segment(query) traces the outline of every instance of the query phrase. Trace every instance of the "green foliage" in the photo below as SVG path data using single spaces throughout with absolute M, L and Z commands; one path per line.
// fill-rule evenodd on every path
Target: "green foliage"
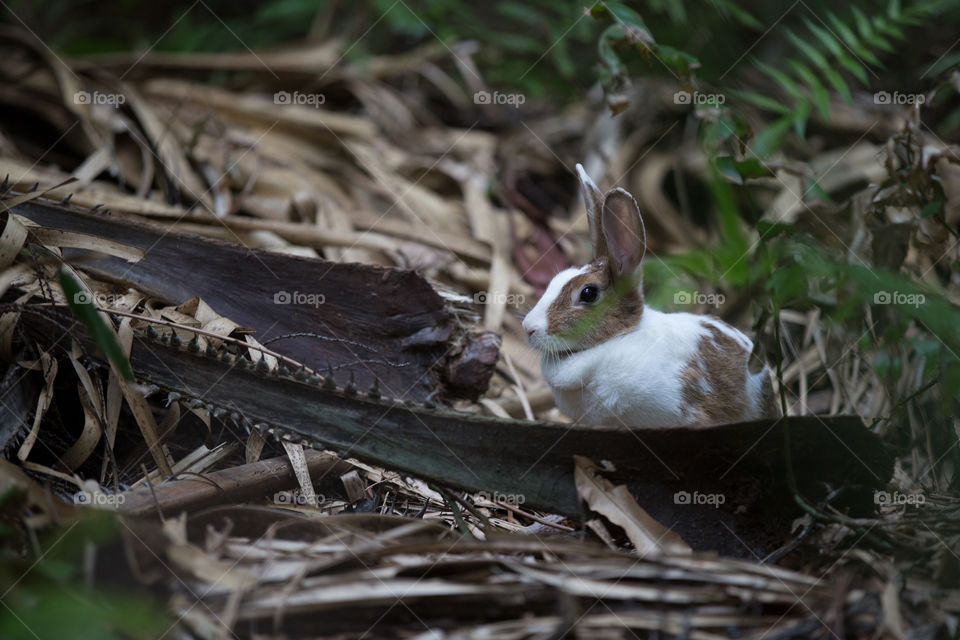
M 802 139 L 806 136 L 810 116 L 815 113 L 822 120 L 830 120 L 830 93 L 851 104 L 854 88 L 883 87 L 884 59 L 913 45 L 908 30 L 946 16 L 957 17 L 958 3 L 939 0 L 919 0 L 902 9 L 899 0 L 885 0 L 885 4 L 867 11 L 855 6 L 841 10 L 815 3 L 791 6 L 775 3 L 750 7 L 765 20 L 744 16 L 744 6 L 738 9 L 727 2 L 715 2 L 693 13 L 672 11 L 668 21 L 653 22 L 663 6 L 652 2 L 646 15 L 618 3 L 596 3 L 590 13 L 602 22 L 613 20 L 623 28 L 607 27 L 598 40 L 601 80 L 610 95 L 618 94 L 627 77 L 640 73 L 672 73 L 684 89 L 693 90 L 700 84 L 715 87 L 712 91 L 758 108 L 774 117 L 764 128 L 751 133 L 749 153 L 763 160 L 782 148 L 789 130 Z M 691 31 L 713 34 L 705 57 L 673 47 L 687 39 Z M 737 74 L 732 74 L 746 55 L 762 77 L 749 88 L 735 85 Z M 628 37 L 628 27 L 644 34 L 642 39 Z M 926 75 L 948 68 L 938 61 Z M 960 110 L 956 111 L 954 126 L 960 126 Z M 743 29 L 738 32 L 729 18 L 734 18 Z M 749 42 L 750 46 L 730 46 L 737 42 Z M 718 110 L 730 111 L 729 103 Z M 718 16 L 728 21 L 720 26 Z M 677 23 L 684 28 L 678 36 Z
M 773 80 L 786 95 L 788 101 L 782 102 L 754 92 L 739 92 L 738 96 L 766 109 L 789 116 L 797 136 L 804 138 L 806 122 L 812 107 L 816 107 L 822 119 L 830 119 L 827 85 L 849 103 L 853 102 L 849 82 L 836 69 L 844 69 L 863 86 L 871 85 L 868 73 L 876 77 L 876 73 L 871 67 L 882 69 L 883 65 L 878 55 L 895 51 L 890 40 L 907 41 L 903 28 L 917 24 L 920 18 L 934 15 L 938 3 L 928 2 L 915 4 L 905 11 L 901 10 L 899 0 L 889 0 L 886 15 L 878 14 L 868 17 L 854 5 L 846 22 L 830 9 L 824 12 L 826 19 L 803 17 L 802 21 L 807 31 L 798 33 L 788 28 L 783 31 L 795 51 L 786 61 L 786 72 L 755 58 L 754 63 L 757 68 Z M 769 146 L 757 148 L 758 155 L 772 152 L 773 148 Z M 775 125 L 779 128 L 771 135 L 780 136 L 783 128 L 779 119 Z
M 701 290 L 705 283 L 716 291 L 748 290 L 758 307 L 774 314 L 785 308 L 804 310 L 819 308 L 826 324 L 860 339 L 856 346 L 861 354 L 869 357 L 879 377 L 894 382 L 901 376 L 905 357 L 923 358 L 925 381 L 937 380 L 944 411 L 952 411 L 960 399 L 960 311 L 939 293 L 902 275 L 872 265 L 845 262 L 841 256 L 832 255 L 822 242 L 791 225 L 762 223 L 756 227 L 760 237 L 749 243 L 742 224 L 742 216 L 731 185 L 719 172 L 715 174 L 711 184 L 718 217 L 719 243 L 714 247 L 692 250 L 682 255 L 664 257 L 646 262 L 644 280 L 648 283 L 650 304 L 681 310 L 671 297 L 676 290 Z M 867 323 L 863 311 L 869 308 L 872 319 Z
M 679 290 L 747 291 L 762 323 L 783 309 L 818 310 L 826 331 L 852 337 L 849 347 L 870 361 L 878 379 L 886 384 L 896 410 L 917 397 L 896 397 L 897 382 L 909 363 L 912 371 L 922 364 L 922 385 L 935 384 L 943 416 L 953 415 L 960 400 L 960 311 L 938 292 L 906 276 L 849 257 L 792 224 L 757 223 L 756 233 L 748 233 L 740 203 L 750 197 L 747 188 L 752 179 L 771 176 L 770 158 L 784 147 L 791 133 L 801 140 L 806 137 L 811 117 L 830 121 L 832 95 L 851 104 L 854 92 L 904 81 L 903 91 L 925 91 L 960 60 L 960 54 L 943 56 L 947 63 L 931 59 L 923 65 L 924 75 L 909 69 L 887 69 L 915 45 L 916 27 L 956 18 L 958 3 L 921 0 L 903 8 L 897 0 L 887 0 L 866 10 L 855 5 L 843 10 L 813 3 L 794 13 L 775 3 L 776 16 L 753 23 L 720 2 L 711 7 L 734 17 L 745 30 L 759 32 L 743 39 L 751 42 L 749 63 L 759 74 L 732 74 L 744 51 L 729 52 L 723 40 L 737 40 L 733 24 L 726 26 L 723 39 L 711 38 L 710 56 L 698 55 L 703 62 L 683 69 L 656 59 L 667 43 L 679 47 L 687 42 L 685 34 L 677 34 L 676 23 L 682 22 L 687 32 L 701 29 L 712 34 L 714 17 L 708 9 L 671 14 L 669 20 L 656 22 L 656 5 L 643 13 L 620 11 L 592 11 L 600 21 L 613 19 L 643 28 L 643 41 L 617 40 L 609 27 L 599 39 L 600 78 L 611 93 L 616 93 L 628 75 L 673 73 L 680 89 L 691 90 L 701 85 L 731 99 L 723 104 L 698 102 L 693 112 L 700 125 L 700 139 L 711 165 L 711 197 L 719 241 L 715 246 L 646 261 L 644 269 L 649 301 L 655 306 L 679 308 L 673 294 Z M 943 225 L 944 193 L 916 188 L 916 173 L 895 177 L 921 198 L 911 203 L 919 218 L 932 218 Z M 949 421 L 941 420 L 928 424 L 930 442 L 953 443 Z M 808 179 L 803 186 L 804 200 L 831 201 L 817 183 Z M 944 81 L 932 96 L 938 107 L 957 92 Z M 943 127 L 960 127 L 960 107 L 945 117 Z M 752 76 L 750 89 L 737 84 L 743 76 Z M 764 120 L 762 127 L 755 127 L 757 109 Z M 754 113 L 747 125 L 746 111 Z
M 35 640 L 39 638 L 68 638 L 81 640 L 140 639 L 146 640 L 159 637 L 170 627 L 159 607 L 149 599 L 122 591 L 90 587 L 84 576 L 84 557 L 86 552 L 119 539 L 117 519 L 110 514 L 90 513 L 77 521 L 45 531 L 26 555 L 17 550 L 19 542 L 13 527 L 0 528 L 0 586 L 4 607 L 0 609 L 0 636 L 6 640 Z M 17 501 L 11 489 L 0 501 L 5 509 L 10 509 Z
M 59 274 L 59 281 L 65 296 L 68 305 L 76 317 L 81 320 L 96 343 L 127 381 L 134 381 L 134 376 L 128 360 L 117 340 L 113 331 L 109 328 L 97 309 L 88 293 L 81 286 L 74 276 L 65 268 L 61 268 Z
M 74 55 L 114 51 L 147 50 L 185 52 L 244 51 L 289 44 L 309 37 L 325 39 L 342 37 L 344 60 L 357 63 L 373 55 L 398 53 L 422 44 L 474 41 L 479 45 L 473 57 L 484 79 L 493 87 L 564 101 L 578 99 L 595 80 L 591 69 L 598 31 L 580 3 L 543 0 L 499 0 L 487 3 L 469 3 L 456 0 L 372 0 L 356 3 L 340 3 L 329 0 L 272 0 L 250 6 L 222 0 L 211 0 L 198 4 L 157 4 L 148 6 L 123 0 L 102 0 L 93 13 L 87 3 L 75 3 L 68 0 L 49 0 L 41 12 L 33 2 L 15 0 L 4 7 L 10 24 L 24 20 L 55 50 Z

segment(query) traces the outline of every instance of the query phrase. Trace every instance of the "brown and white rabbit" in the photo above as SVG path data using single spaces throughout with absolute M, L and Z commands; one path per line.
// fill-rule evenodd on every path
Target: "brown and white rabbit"
M 685 313 L 665 313 L 645 306 L 639 267 L 646 248 L 645 231 L 636 200 L 627 191 L 615 187 L 604 196 L 579 163 L 577 167 L 587 211 L 594 254 L 591 264 L 562 271 L 553 278 L 541 299 L 522 321 L 532 346 L 542 353 L 542 373 L 552 390 L 559 410 L 579 422 L 632 427 L 665 427 L 695 424 L 714 424 L 781 415 L 767 366 L 755 361 L 751 368 L 752 341 L 740 331 L 714 317 Z

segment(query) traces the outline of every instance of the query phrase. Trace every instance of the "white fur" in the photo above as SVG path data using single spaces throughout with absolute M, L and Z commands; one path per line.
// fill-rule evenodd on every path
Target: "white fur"
M 539 309 L 553 287 L 553 281 L 543 298 L 531 313 L 538 312 L 529 324 L 524 319 L 524 328 L 536 330 L 530 341 L 543 351 L 542 370 L 561 411 L 579 422 L 632 427 L 669 427 L 693 423 L 693 408 L 685 405 L 682 394 L 684 369 L 696 355 L 701 338 L 709 332 L 702 323 L 708 323 L 731 337 L 744 347 L 744 368 L 747 368 L 752 341 L 740 331 L 713 318 L 689 313 L 663 313 L 645 306 L 639 324 L 631 331 L 588 349 L 558 358 L 557 350 L 543 348 L 549 343 L 536 335 L 541 317 L 545 320 L 547 309 Z M 747 392 L 749 399 L 743 420 L 760 417 L 763 376 L 767 375 L 766 369 L 757 374 L 747 373 Z M 708 394 L 712 392 L 706 380 L 701 380 L 702 390 Z M 573 277 L 562 272 L 564 283 Z

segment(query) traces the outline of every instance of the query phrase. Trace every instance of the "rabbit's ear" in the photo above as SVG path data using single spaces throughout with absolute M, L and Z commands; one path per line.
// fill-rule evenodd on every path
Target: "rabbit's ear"
M 596 260 L 607 256 L 607 249 L 600 221 L 604 198 L 603 194 L 579 162 L 576 167 L 581 187 L 581 194 L 584 201 L 588 218 L 591 243 L 593 247 L 593 259 Z
M 630 193 L 620 188 L 615 188 L 607 193 L 602 205 L 602 230 L 605 240 L 612 270 L 615 278 L 634 276 L 645 253 L 646 247 L 645 229 L 637 203 Z

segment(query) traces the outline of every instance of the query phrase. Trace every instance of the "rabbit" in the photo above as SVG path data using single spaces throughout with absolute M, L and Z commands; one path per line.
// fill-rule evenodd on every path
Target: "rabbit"
M 542 297 L 521 322 L 532 346 L 540 353 L 543 376 L 551 388 L 558 408 L 577 422 L 610 426 L 655 427 L 715 424 L 781 416 L 768 367 L 752 354 L 753 342 L 739 330 L 713 317 L 682 312 L 666 313 L 645 306 L 639 266 L 646 250 L 646 235 L 638 205 L 630 192 L 616 187 L 603 195 L 580 164 L 576 166 L 586 206 L 594 259 L 585 266 L 565 269 L 552 278 Z

